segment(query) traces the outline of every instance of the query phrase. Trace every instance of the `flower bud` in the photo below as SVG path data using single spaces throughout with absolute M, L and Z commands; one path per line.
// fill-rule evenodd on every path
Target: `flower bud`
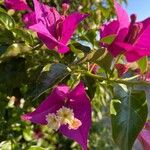
M 136 14 L 131 14 L 130 17 L 132 23 L 135 23 L 137 18 Z
M 65 14 L 68 10 L 69 10 L 70 6 L 69 4 L 65 3 L 62 4 L 62 9 Z

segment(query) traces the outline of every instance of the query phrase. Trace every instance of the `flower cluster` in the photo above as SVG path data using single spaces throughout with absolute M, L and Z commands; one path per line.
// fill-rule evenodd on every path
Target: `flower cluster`
M 68 108 L 63 106 L 63 107 L 56 111 L 58 112 L 56 114 L 52 113 L 49 113 L 46 117 L 46 119 L 48 127 L 57 131 L 60 127 L 62 125 L 67 125 L 68 123 L 69 127 L 68 127 L 71 131 L 71 129 L 76 130 L 82 125 L 81 121 L 78 119 L 74 117 L 73 109 Z

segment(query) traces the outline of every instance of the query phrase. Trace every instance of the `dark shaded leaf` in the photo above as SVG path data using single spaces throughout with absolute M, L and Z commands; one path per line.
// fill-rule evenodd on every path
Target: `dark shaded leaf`
M 0 48 L 0 55 L 1 55 L 7 50 L 8 46 L 7 45 L 5 46 L 1 45 Z
M 100 50 L 92 51 L 89 55 L 88 53 L 88 57 L 87 55 L 89 61 L 95 63 L 98 61 L 102 60 L 106 55 L 107 53 L 105 49 L 98 49 Z
M 112 55 L 108 52 L 105 54 L 105 57 L 99 61 L 97 61 L 97 64 L 101 67 L 107 72 L 110 72 L 111 68 L 112 61 L 113 59 Z
M 91 49 L 89 46 L 86 46 L 80 43 L 74 43 L 72 44 L 76 49 L 80 50 L 85 53 L 89 53 Z
M 90 77 L 86 76 L 85 76 L 81 79 L 83 80 L 85 84 L 88 89 L 87 88 L 87 93 L 91 100 L 92 98 L 93 100 L 93 98 L 95 94 L 97 85 L 96 84 L 97 80 L 94 79 Z
M 11 31 L 6 29 L 5 30 L 1 30 L 0 33 L 0 44 L 5 45 L 9 45 L 13 43 L 14 37 Z
M 42 72 L 37 81 L 36 87 L 35 87 L 34 91 L 33 91 L 31 96 L 35 97 L 33 98 L 35 99 L 37 98 L 49 89 L 53 87 L 53 86 L 57 84 L 61 81 L 68 75 L 69 75 L 70 72 L 68 71 L 70 71 L 67 66 L 63 65 L 65 64 L 57 63 L 59 64 L 54 64 L 50 67 L 48 71 Z
M 26 79 L 26 75 L 25 60 L 24 58 L 14 58 L 16 57 L 12 58 L 4 62 L 0 63 L 0 85 L 3 85 L 7 87 L 7 89 L 11 89 L 10 90 L 16 87 L 20 86 L 21 83 Z
M 111 111 L 112 126 L 112 130 L 113 138 L 115 142 L 121 149 L 122 150 L 131 150 L 134 142 L 137 136 L 143 127 L 146 121 L 148 110 L 147 105 L 145 92 L 143 91 L 135 91 L 137 90 L 132 91 L 128 90 L 125 85 L 123 86 L 118 85 L 114 87 L 114 91 L 115 97 L 114 96 L 115 101 L 112 103 L 113 107 L 112 106 L 110 107 L 114 109 L 109 111 Z

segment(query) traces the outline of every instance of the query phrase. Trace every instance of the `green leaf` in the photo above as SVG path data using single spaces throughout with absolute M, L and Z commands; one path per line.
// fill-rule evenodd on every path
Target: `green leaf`
M 8 46 L 1 46 L 0 44 L 0 55 L 1 55 L 7 51 Z
M 0 12 L 0 24 L 4 25 L 7 29 L 11 29 L 15 27 L 15 22 L 13 18 L 6 13 L 2 12 Z
M 137 61 L 139 62 L 137 62 L 142 73 L 142 74 L 146 72 L 148 69 L 148 57 L 146 57 L 148 56 L 144 57 L 139 60 Z
M 104 55 L 104 58 L 100 60 L 99 59 L 96 63 L 106 71 L 106 72 L 110 72 L 111 71 L 111 67 L 113 58 L 111 54 L 108 52 Z
M 27 30 L 16 29 L 12 29 L 14 30 L 11 30 L 14 35 L 14 36 L 16 39 L 26 41 L 24 42 L 30 45 L 33 45 L 34 44 L 34 40 L 31 33 Z
M 101 60 L 106 56 L 107 52 L 105 49 L 99 49 L 95 51 L 92 51 L 89 55 L 88 53 L 88 57 L 87 55 L 89 61 L 92 62 L 96 63 L 96 62 Z
M 112 99 L 110 103 L 110 111 L 111 115 L 117 115 L 117 113 L 114 107 L 115 103 L 122 103 L 120 101 L 116 99 Z
M 29 129 L 25 129 L 24 131 L 23 129 L 23 136 L 26 141 L 31 141 L 33 138 L 33 131 Z
M 92 29 L 88 31 L 86 35 L 86 36 L 89 40 L 91 43 L 95 42 L 96 36 L 97 35 L 95 30 Z
M 85 35 L 84 33 L 80 38 L 79 36 L 80 40 L 88 41 L 93 44 L 94 44 L 97 34 L 95 29 L 91 29 L 87 31 Z
M 25 45 L 25 44 L 16 43 L 11 45 L 7 48 L 8 49 L 4 51 L 6 52 L 2 54 L 1 57 L 1 58 L 12 57 L 20 55 L 25 53 L 29 53 L 31 49 L 31 48 Z
M 44 148 L 37 146 L 32 146 L 27 150 L 46 150 Z
M 91 100 L 92 98 L 93 100 L 93 98 L 95 94 L 97 85 L 96 84 L 97 80 L 93 79 L 92 77 L 84 76 L 82 79 L 88 89 L 87 88 L 87 93 Z
M 77 42 L 72 44 L 76 49 L 80 50 L 85 53 L 89 53 L 91 49 L 90 47 L 82 44 L 78 42 L 77 44 Z
M 115 95 L 114 99 L 118 100 L 118 102 L 116 101 L 112 103 L 114 109 L 112 115 L 111 113 L 112 125 L 112 130 L 113 138 L 115 142 L 121 149 L 122 150 L 131 150 L 134 142 L 139 133 L 143 127 L 146 121 L 148 110 L 147 105 L 145 92 L 143 91 L 139 91 L 135 90 L 131 91 L 126 88 L 127 87 L 120 85 L 118 85 L 114 87 L 114 95 Z
M 35 99 L 37 98 L 49 89 L 53 87 L 53 86 L 57 84 L 61 81 L 68 75 L 70 74 L 70 70 L 69 69 L 66 65 L 59 63 L 58 64 L 54 64 L 51 66 L 50 67 L 48 71 L 42 72 L 37 81 L 36 87 L 35 88 L 33 92 L 32 91 L 32 95 L 34 98 Z
M 6 13 L 6 10 L 0 6 L 0 12 L 2 12 Z M 1 0 L 0 3 L 1 5 Z
M 3 45 L 9 45 L 13 43 L 14 38 L 12 32 L 10 30 L 4 29 L 6 30 L 0 30 L 0 44 Z
M 110 45 L 115 39 L 116 37 L 116 35 L 114 34 L 107 36 L 101 39 L 100 42 L 106 44 Z
M 1 84 L 10 91 L 12 89 L 16 87 L 20 86 L 21 83 L 26 80 L 26 76 L 27 76 L 25 68 L 25 59 L 23 58 L 14 58 L 16 57 L 12 58 L 4 62 L 0 63 L 0 86 Z
M 2 141 L 0 144 L 0 149 L 3 150 L 11 150 L 11 142 L 9 141 Z

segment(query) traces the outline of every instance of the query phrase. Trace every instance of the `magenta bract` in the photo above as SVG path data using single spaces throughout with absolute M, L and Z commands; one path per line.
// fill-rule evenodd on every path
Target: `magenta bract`
M 129 64 L 122 64 L 118 63 L 114 65 L 116 66 L 115 67 L 117 70 L 119 77 L 121 77 L 126 73 L 128 72 L 129 68 Z
M 138 138 L 138 139 L 141 143 L 143 147 L 144 150 L 149 150 L 150 148 L 150 122 L 148 122 L 145 124 L 145 128 L 143 129 L 142 130 L 139 135 Z
M 13 9 L 17 11 L 26 10 L 31 11 L 31 10 L 27 3 L 26 4 L 26 0 L 5 0 L 4 2 L 6 7 L 10 9 Z
M 101 39 L 112 34 L 116 36 L 115 40 L 109 45 L 107 44 L 101 43 L 101 45 L 107 47 L 108 51 L 115 57 L 119 55 L 120 54 L 124 54 L 128 62 L 132 62 L 137 60 L 145 56 L 150 55 L 150 37 L 149 39 L 150 31 L 150 18 L 145 19 L 145 20 L 140 22 L 136 22 L 136 17 L 133 13 L 130 18 L 131 18 L 131 22 L 129 22 L 129 19 L 127 14 L 125 10 L 115 1 L 114 0 L 114 5 L 116 12 L 117 16 L 117 20 L 115 20 L 107 24 L 105 24 L 101 27 L 100 32 Z
M 60 126 L 59 131 L 64 135 L 78 142 L 84 150 L 87 150 L 87 142 L 88 134 L 91 124 L 91 107 L 89 99 L 86 94 L 83 83 L 81 81 L 74 89 L 70 91 L 68 86 L 65 85 L 59 86 L 53 89 L 52 93 L 38 106 L 34 112 L 28 113 L 22 116 L 23 121 L 24 120 L 28 120 L 34 123 L 45 125 L 47 124 L 46 117 L 49 113 L 54 113 L 55 115 L 57 111 L 64 106 L 70 109 L 72 109 L 74 114 L 76 118 L 80 120 L 82 124 L 79 128 L 75 130 L 71 129 L 68 128 L 68 125 L 64 125 Z
M 29 19 L 30 21 L 31 14 L 27 14 L 24 19 L 25 20 L 29 20 L 25 22 L 29 28 L 30 29 L 37 32 L 38 34 L 38 36 L 49 49 L 53 49 L 56 47 L 57 47 L 58 53 L 65 53 L 69 51 L 69 49 L 67 46 L 68 42 L 73 34 L 79 23 L 89 15 L 85 14 L 80 14 L 79 12 L 75 12 L 67 16 L 60 15 L 55 8 L 51 7 L 49 7 L 41 3 L 40 3 L 36 0 L 34 0 L 35 16 L 33 20 L 35 20 L 35 22 L 31 21 L 30 23 Z M 33 18 L 33 13 L 32 16 Z

